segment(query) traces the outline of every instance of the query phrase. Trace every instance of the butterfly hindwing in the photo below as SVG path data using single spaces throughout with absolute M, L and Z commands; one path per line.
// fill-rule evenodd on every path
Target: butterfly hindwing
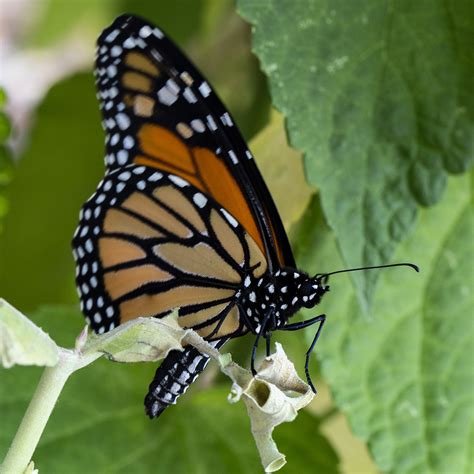
M 198 189 L 178 176 L 144 166 L 129 165 L 109 173 L 100 184 L 96 192 L 83 207 L 79 224 L 73 243 L 77 267 L 77 282 L 83 310 L 95 332 L 103 333 L 128 320 L 146 316 L 163 317 L 179 307 L 179 321 L 182 326 L 195 328 L 203 337 L 211 340 L 243 334 L 247 330 L 235 302 L 243 280 L 251 270 L 256 278 L 267 270 L 266 259 L 247 231 L 223 208 L 211 198 L 206 196 Z
M 112 170 L 132 164 L 140 164 L 156 168 L 181 177 L 197 188 L 204 194 L 212 197 L 238 220 L 265 254 L 270 267 L 294 266 L 294 259 L 283 227 L 270 195 L 250 153 L 231 116 L 203 77 L 161 30 L 134 16 L 124 15 L 116 20 L 99 38 L 96 71 L 98 90 L 106 133 L 106 166 Z

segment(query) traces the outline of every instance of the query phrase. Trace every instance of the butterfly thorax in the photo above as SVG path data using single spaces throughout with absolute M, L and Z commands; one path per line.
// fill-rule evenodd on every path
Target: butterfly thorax
M 273 273 L 267 272 L 260 277 L 256 278 L 251 274 L 247 275 L 244 280 L 244 287 L 239 296 L 239 305 L 253 332 L 259 332 L 262 323 L 270 313 L 271 315 L 266 326 L 273 330 L 280 328 L 285 325 L 289 318 L 302 308 L 311 308 L 318 304 L 325 292 L 329 290 L 328 286 L 323 284 L 315 277 L 311 277 L 307 274 L 294 269 L 284 268 Z

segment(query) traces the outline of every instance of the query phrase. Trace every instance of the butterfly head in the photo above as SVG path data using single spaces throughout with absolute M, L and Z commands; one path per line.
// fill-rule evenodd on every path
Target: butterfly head
M 309 277 L 298 286 L 297 291 L 297 297 L 300 302 L 301 306 L 307 308 L 311 308 L 318 304 L 321 300 L 325 293 L 329 291 L 330 287 L 327 284 L 327 279 L 318 276 L 311 278 Z

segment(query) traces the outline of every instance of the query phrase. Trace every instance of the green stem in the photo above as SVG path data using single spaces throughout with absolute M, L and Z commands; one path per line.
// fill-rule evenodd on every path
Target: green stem
M 3 463 L 0 467 L 0 474 L 23 474 L 30 462 L 37 445 L 62 390 L 69 376 L 76 370 L 90 363 L 102 354 L 97 354 L 87 357 L 83 357 L 73 351 L 60 349 L 60 356 L 58 364 L 53 367 L 46 367 L 42 375 L 35 392 L 5 458 Z

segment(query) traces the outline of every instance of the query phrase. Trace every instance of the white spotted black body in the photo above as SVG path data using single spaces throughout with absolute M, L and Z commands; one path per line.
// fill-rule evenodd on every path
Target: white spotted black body
M 239 303 L 243 312 L 250 324 L 253 324 L 253 332 L 257 334 L 261 330 L 261 325 L 268 313 L 272 311 L 273 319 L 268 325 L 267 331 L 281 328 L 287 323 L 289 318 L 303 307 L 311 308 L 318 304 L 322 296 L 329 290 L 328 286 L 321 283 L 318 279 L 310 277 L 304 272 L 289 268 L 285 268 L 272 273 L 267 273 L 259 278 L 253 278 L 250 274 L 245 277 L 243 289 L 239 297 Z

